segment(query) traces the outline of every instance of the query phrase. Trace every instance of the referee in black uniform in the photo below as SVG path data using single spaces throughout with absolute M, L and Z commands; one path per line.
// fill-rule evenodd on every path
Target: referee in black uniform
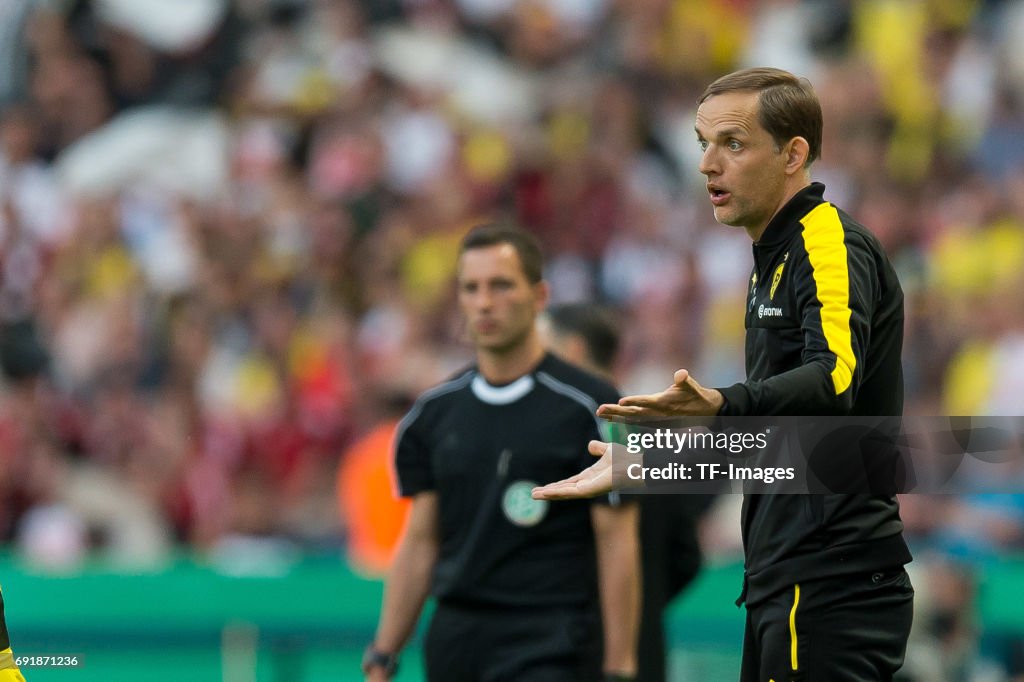
M 894 272 L 874 235 L 823 198 L 824 186 L 810 181 L 809 165 L 820 155 L 822 120 L 820 105 L 808 81 L 776 69 L 759 68 L 735 72 L 712 83 L 701 97 L 694 127 L 703 153 L 700 166 L 717 221 L 744 229 L 754 242 L 754 261 L 746 307 L 746 382 L 718 390 L 703 387 L 684 370 L 676 371 L 673 385 L 659 394 L 627 398 L 598 410 L 600 415 L 625 417 L 707 415 L 815 415 L 898 416 L 902 414 L 903 294 Z M 745 497 L 742 518 L 746 574 L 740 601 L 746 601 L 747 615 L 741 680 L 755 682 L 794 680 L 865 681 L 890 680 L 902 664 L 913 613 L 913 589 L 903 567 L 910 559 L 895 497 L 863 495 L 766 495 Z M 605 457 L 584 473 L 534 492 L 537 498 L 571 498 L 611 489 L 610 457 Z M 594 454 L 605 453 L 604 444 L 591 444 Z
M 401 422 L 396 435 L 396 465 L 401 495 L 413 498 L 411 514 L 387 583 L 377 634 L 364 659 L 363 670 L 369 680 L 388 679 L 430 593 L 438 602 L 424 644 L 427 679 L 446 682 L 559 682 L 634 679 L 639 596 L 636 504 L 617 505 L 615 493 L 601 500 L 554 505 L 530 497 L 533 487 L 566 477 L 588 462 L 587 441 L 598 437 L 597 405 L 618 399 L 611 385 L 547 353 L 534 323 L 547 302 L 540 250 L 531 236 L 515 228 L 489 224 L 471 231 L 462 242 L 458 268 L 458 300 L 476 349 L 476 364 L 422 395 Z

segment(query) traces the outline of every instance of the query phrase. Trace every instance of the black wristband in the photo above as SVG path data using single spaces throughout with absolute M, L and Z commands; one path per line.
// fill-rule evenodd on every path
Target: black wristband
M 372 643 L 366 649 L 363 656 L 361 668 L 364 675 L 369 673 L 373 668 L 381 668 L 388 680 L 398 673 L 398 655 L 387 653 L 377 650 Z

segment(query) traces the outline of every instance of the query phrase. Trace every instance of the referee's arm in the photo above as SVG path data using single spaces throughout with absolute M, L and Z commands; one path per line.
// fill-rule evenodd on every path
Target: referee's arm
M 637 536 L 638 522 L 638 504 L 625 503 L 615 507 L 602 504 L 591 504 L 592 522 L 596 540 L 602 615 L 604 626 L 604 672 L 635 676 L 637 663 L 636 654 L 640 604 L 640 578 L 639 545 Z
M 414 496 L 407 523 L 385 585 L 382 607 L 373 649 L 384 653 L 397 655 L 411 636 L 429 592 L 433 568 L 437 559 L 439 545 L 437 492 L 424 490 Z

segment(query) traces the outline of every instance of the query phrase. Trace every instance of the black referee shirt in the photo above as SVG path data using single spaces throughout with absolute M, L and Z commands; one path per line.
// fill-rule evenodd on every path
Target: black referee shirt
M 399 425 L 396 437 L 396 466 L 401 495 L 411 496 L 424 491 L 437 491 L 439 503 L 440 549 L 431 591 L 438 600 L 467 605 L 528 607 L 587 604 L 597 598 L 596 556 L 588 501 L 549 502 L 531 499 L 532 487 L 569 477 L 595 461 L 586 449 L 589 440 L 601 437 L 595 411 L 600 403 L 615 403 L 619 396 L 612 386 L 548 353 L 534 371 L 503 387 L 490 386 L 474 367 L 423 394 Z

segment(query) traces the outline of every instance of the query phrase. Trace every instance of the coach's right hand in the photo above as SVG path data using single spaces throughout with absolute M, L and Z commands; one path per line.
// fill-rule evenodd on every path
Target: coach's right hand
M 612 491 L 613 476 L 612 465 L 612 444 L 593 440 L 588 443 L 588 449 L 591 454 L 600 458 L 596 463 L 570 478 L 537 487 L 532 490 L 533 499 L 554 500 L 589 498 Z
M 619 400 L 618 405 L 604 404 L 597 409 L 597 416 L 604 418 L 624 418 L 628 420 L 643 418 L 683 416 L 716 416 L 724 403 L 724 398 L 718 390 L 703 387 L 691 377 L 686 369 L 680 369 L 674 373 L 674 383 L 663 391 L 655 394 L 625 397 Z

